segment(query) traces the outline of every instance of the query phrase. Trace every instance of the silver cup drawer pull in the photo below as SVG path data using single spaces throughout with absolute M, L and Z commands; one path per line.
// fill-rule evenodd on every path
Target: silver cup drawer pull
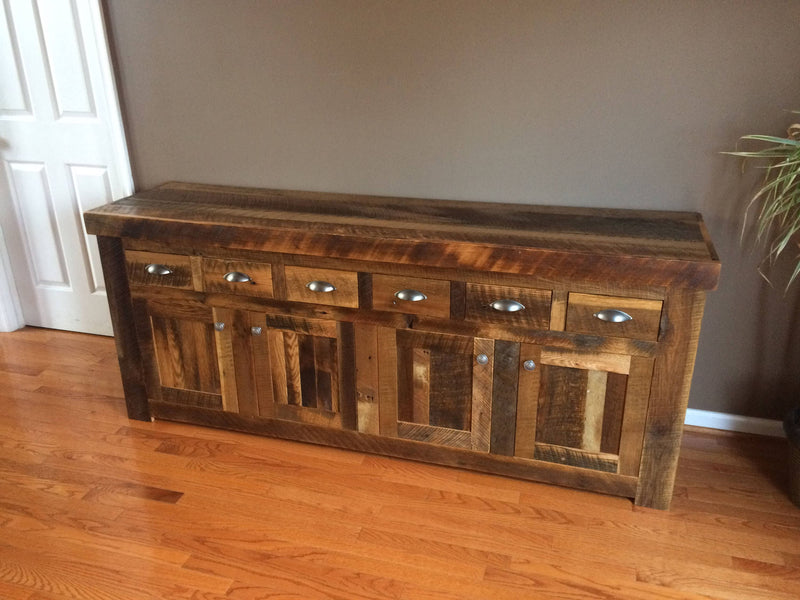
M 422 301 L 427 299 L 427 296 L 423 293 L 417 290 L 411 289 L 404 289 L 396 292 L 394 295 L 397 299 L 404 301 L 413 302 L 417 302 Z
M 224 277 L 225 280 L 231 283 L 255 283 L 251 278 L 251 277 L 244 273 L 236 271 L 232 271 L 225 274 Z
M 493 302 L 488 305 L 493 309 L 500 312 L 517 312 L 522 311 L 526 308 L 524 305 L 517 301 L 509 299 L 500 299 Z
M 601 321 L 613 323 L 621 323 L 633 320 L 633 317 L 627 313 L 617 309 L 605 309 L 593 314 L 593 316 Z
M 164 276 L 169 275 L 173 273 L 172 269 L 166 266 L 161 264 L 152 263 L 145 266 L 145 271 L 149 274 L 153 275 Z
M 321 293 L 330 293 L 336 290 L 335 286 L 329 282 L 316 280 L 317 281 L 312 281 L 306 284 L 306 287 L 310 290 L 314 292 Z

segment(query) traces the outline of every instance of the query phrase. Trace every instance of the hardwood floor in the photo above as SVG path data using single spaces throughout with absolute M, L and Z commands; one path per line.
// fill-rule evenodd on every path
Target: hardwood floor
M 629 500 L 375 456 L 170 423 L 129 421 L 125 416 L 113 339 L 30 328 L 0 335 L 0 600 L 118 600 L 393 599 L 403 600 L 568 599 L 795 599 L 800 597 L 800 511 L 787 500 L 785 489 L 786 440 L 687 429 L 681 451 L 676 493 L 670 512 L 636 508 Z

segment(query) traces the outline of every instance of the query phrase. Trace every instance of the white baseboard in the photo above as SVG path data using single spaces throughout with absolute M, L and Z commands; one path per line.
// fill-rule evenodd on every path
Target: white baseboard
M 686 413 L 685 424 L 694 426 L 771 436 L 780 437 L 785 436 L 781 421 L 737 415 L 694 409 L 688 409 Z

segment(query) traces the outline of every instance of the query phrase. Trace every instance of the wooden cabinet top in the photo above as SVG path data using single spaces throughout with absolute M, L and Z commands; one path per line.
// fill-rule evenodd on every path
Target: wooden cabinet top
M 292 191 L 239 188 L 182 183 L 168 183 L 85 213 L 85 221 L 89 234 L 171 243 L 178 247 L 204 248 L 215 247 L 406 264 L 428 267 L 466 269 L 528 275 L 544 278 L 610 282 L 622 285 L 663 286 L 710 290 L 716 288 L 721 265 L 699 214 L 687 212 L 573 208 Z

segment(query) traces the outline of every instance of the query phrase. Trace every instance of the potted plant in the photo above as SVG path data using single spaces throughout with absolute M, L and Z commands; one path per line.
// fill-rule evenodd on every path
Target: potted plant
M 752 211 L 755 215 L 755 235 L 757 241 L 765 243 L 768 249 L 764 261 L 772 265 L 784 252 L 793 252 L 794 268 L 787 285 L 791 285 L 800 274 L 800 254 L 797 249 L 800 238 L 800 123 L 795 123 L 788 128 L 786 138 L 764 135 L 748 135 L 741 138 L 746 144 L 756 143 L 757 147 L 752 150 L 738 150 L 729 154 L 759 161 L 765 170 L 764 182 L 749 202 L 745 216 Z M 800 406 L 795 406 L 784 419 L 784 428 L 790 443 L 790 497 L 795 504 L 800 506 Z

